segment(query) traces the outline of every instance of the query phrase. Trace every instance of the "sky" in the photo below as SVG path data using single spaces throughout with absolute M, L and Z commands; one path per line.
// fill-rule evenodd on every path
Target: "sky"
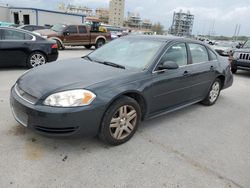
M 238 34 L 243 35 L 250 36 L 250 26 L 249 22 L 250 16 L 250 0 L 125 0 L 126 7 L 125 12 L 126 16 L 128 11 L 133 12 L 139 13 L 141 17 L 145 19 L 149 19 L 153 22 L 159 22 L 164 26 L 166 30 L 170 27 L 172 22 L 173 12 L 181 10 L 184 11 L 190 11 L 195 17 L 193 31 L 193 35 L 202 34 L 206 34 L 213 33 L 214 35 L 218 35 L 233 36 L 237 24 L 241 25 L 240 33 Z M 59 2 L 70 3 L 76 5 L 80 5 L 87 6 L 94 9 L 97 8 L 104 7 L 108 8 L 109 4 L 109 0 L 0 0 L 0 2 L 6 3 L 12 6 L 20 6 L 37 8 L 55 10 L 57 9 L 57 5 Z

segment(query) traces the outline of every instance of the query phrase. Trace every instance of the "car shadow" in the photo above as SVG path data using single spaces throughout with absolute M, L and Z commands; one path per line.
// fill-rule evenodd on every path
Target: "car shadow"
M 238 70 L 236 74 L 235 75 L 235 76 L 244 77 L 250 77 L 250 71 Z

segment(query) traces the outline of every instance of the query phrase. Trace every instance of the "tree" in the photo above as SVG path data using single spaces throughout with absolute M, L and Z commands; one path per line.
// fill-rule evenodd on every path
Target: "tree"
M 164 26 L 160 24 L 162 23 L 159 22 L 154 24 L 153 23 L 152 30 L 153 32 L 157 32 L 155 33 L 161 35 L 164 34 Z

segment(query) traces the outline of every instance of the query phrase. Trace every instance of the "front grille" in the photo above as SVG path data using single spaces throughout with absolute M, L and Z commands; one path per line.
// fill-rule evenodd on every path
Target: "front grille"
M 29 94 L 24 91 L 16 84 L 14 89 L 15 89 L 16 94 L 21 98 L 26 101 L 32 104 L 35 104 L 37 100 L 37 98 Z
M 35 126 L 34 128 L 39 131 L 42 132 L 52 134 L 69 134 L 74 132 L 78 130 L 79 127 L 74 127 L 58 128 L 51 128 L 39 126 Z
M 250 53 L 241 53 L 239 56 L 240 61 L 241 60 L 245 60 L 249 61 L 250 59 Z

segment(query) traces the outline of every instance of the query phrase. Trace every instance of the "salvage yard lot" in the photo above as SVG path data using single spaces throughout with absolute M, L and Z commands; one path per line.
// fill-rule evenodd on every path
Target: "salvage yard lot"
M 198 104 L 170 114 L 142 123 L 138 131 L 130 141 L 118 147 L 111 147 L 104 144 L 96 138 L 60 139 L 43 137 L 25 129 L 14 120 L 10 111 L 9 100 L 10 89 L 17 79 L 26 69 L 22 68 L 0 69 L 0 187 L 96 187 L 130 187 L 159 187 L 182 188 L 211 188 L 250 187 L 250 123 L 249 119 L 250 105 L 250 72 L 240 71 L 234 78 L 234 86 L 222 92 L 217 104 L 211 107 L 205 107 Z M 59 60 L 80 57 L 91 51 L 81 48 L 71 48 L 64 51 L 60 51 Z

